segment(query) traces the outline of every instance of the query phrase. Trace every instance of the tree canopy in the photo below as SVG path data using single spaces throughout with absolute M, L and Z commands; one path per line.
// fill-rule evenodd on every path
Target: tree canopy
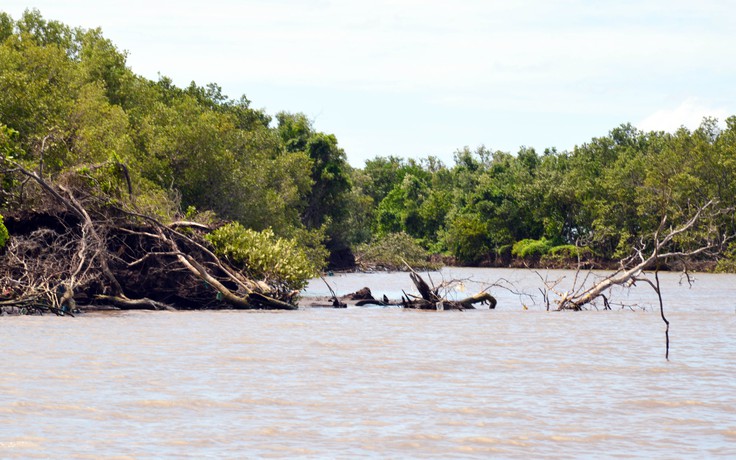
M 135 74 L 127 65 L 127 56 L 97 29 L 72 28 L 57 21 L 44 19 L 38 10 L 28 10 L 17 20 L 0 11 L 0 154 L 47 178 L 58 178 L 69 172 L 85 171 L 106 193 L 128 187 L 139 211 L 167 221 L 182 215 L 202 220 L 237 222 L 243 230 L 269 231 L 273 241 L 284 238 L 304 248 L 315 266 L 323 267 L 326 247 L 333 252 L 348 251 L 362 244 L 410 238 L 425 250 L 462 264 L 557 263 L 564 254 L 611 262 L 626 255 L 632 246 L 657 230 L 664 216 L 679 220 L 712 199 L 723 209 L 736 208 L 736 117 L 729 117 L 722 128 L 715 119 L 704 119 L 699 129 L 681 129 L 673 133 L 641 131 L 626 123 L 567 152 L 548 149 L 542 153 L 524 146 L 514 153 L 467 147 L 455 151 L 454 164 L 447 165 L 435 158 L 407 159 L 397 156 L 376 156 L 360 168 L 351 168 L 335 134 L 320 132 L 305 114 L 278 112 L 273 117 L 254 107 L 245 95 L 231 100 L 216 83 L 179 88 L 165 75 L 153 81 Z M 16 175 L 0 171 L 0 212 L 35 207 Z M 733 213 L 724 213 L 714 225 L 734 233 Z M 722 247 L 715 257 L 733 258 L 733 251 Z M 690 237 L 681 237 L 676 243 L 687 247 Z M 122 186 L 121 166 L 125 168 L 127 187 Z

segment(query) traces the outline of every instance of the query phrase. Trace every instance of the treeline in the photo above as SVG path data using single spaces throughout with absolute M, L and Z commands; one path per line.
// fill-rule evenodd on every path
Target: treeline
M 606 136 L 592 139 L 568 152 L 548 150 L 541 154 L 523 147 L 514 155 L 481 147 L 473 151 L 466 148 L 455 153 L 455 165 L 448 167 L 431 158 L 418 162 L 396 158 L 377 158 L 366 163 L 365 169 L 356 173 L 363 175 L 363 189 L 376 205 L 372 212 L 373 233 L 378 237 L 395 232 L 405 232 L 433 252 L 447 253 L 463 264 L 507 265 L 512 262 L 563 266 L 579 257 L 603 266 L 629 256 L 634 248 L 655 233 L 667 216 L 667 226 L 685 219 L 706 202 L 714 200 L 723 212 L 715 227 L 734 230 L 734 207 L 736 203 L 736 116 L 726 120 L 726 129 L 719 129 L 716 120 L 706 119 L 695 132 L 682 128 L 673 134 L 661 132 L 642 132 L 627 124 L 614 129 Z M 703 252 L 703 260 L 714 262 L 731 254 L 721 248 Z M 727 259 L 720 266 L 727 267 Z
M 0 153 L 48 178 L 68 172 L 95 170 L 94 184 L 104 192 L 130 187 L 138 210 L 167 222 L 181 217 L 204 222 L 235 221 L 243 228 L 271 234 L 300 246 L 315 268 L 321 268 L 330 254 L 332 266 L 351 266 L 354 253 L 364 262 L 380 264 L 383 259 L 405 253 L 415 262 L 432 253 L 461 264 L 564 264 L 579 258 L 602 264 L 630 255 L 632 247 L 657 230 L 664 216 L 675 222 L 712 199 L 724 210 L 736 206 L 736 116 L 728 119 L 724 130 L 709 118 L 694 132 L 683 128 L 675 133 L 643 132 L 625 124 L 568 152 L 522 148 L 514 154 L 480 148 L 457 150 L 453 166 L 432 157 L 418 160 L 389 156 L 366 161 L 364 168 L 351 168 L 335 136 L 317 131 L 305 114 L 280 112 L 273 117 L 253 107 L 245 96 L 231 100 L 217 84 L 177 86 L 166 76 L 153 81 L 135 74 L 126 64 L 126 55 L 97 29 L 71 28 L 31 10 L 17 20 L 0 12 Z M 22 201 L 22 184 L 15 175 L 0 172 L 0 214 L 33 207 L 33 201 Z M 720 247 L 703 258 L 729 260 L 729 252 Z M 126 181 L 114 168 L 107 173 L 98 165 L 124 165 Z M 724 212 L 721 224 L 734 228 L 733 212 Z
M 237 221 L 245 227 L 260 231 L 270 229 L 278 236 L 297 241 L 319 260 L 325 257 L 324 243 L 336 253 L 348 247 L 352 225 L 344 208 L 350 185 L 350 169 L 335 137 L 316 131 L 304 114 L 278 113 L 274 120 L 262 110 L 253 109 L 245 96 L 232 100 L 215 84 L 178 88 L 167 76 L 152 81 L 135 74 L 126 65 L 126 53 L 121 51 L 97 29 L 73 29 L 57 21 L 45 20 L 37 10 L 30 10 L 16 21 L 6 13 L 0 14 L 0 147 L 3 153 L 39 172 L 42 176 L 55 177 L 65 172 L 113 163 L 126 165 L 138 210 L 168 221 L 183 213 L 189 219 Z M 18 209 L 18 182 L 5 173 L 0 196 L 0 209 Z M 112 173 L 99 179 L 102 189 L 111 189 L 121 177 Z

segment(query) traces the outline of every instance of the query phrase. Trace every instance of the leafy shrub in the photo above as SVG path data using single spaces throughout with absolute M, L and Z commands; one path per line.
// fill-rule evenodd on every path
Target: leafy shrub
M 176 191 L 164 190 L 153 183 L 145 179 L 141 179 L 137 185 L 135 202 L 136 210 L 140 213 L 152 216 L 164 222 L 170 222 L 176 216 L 179 206 L 180 198 Z M 201 222 L 207 222 L 200 219 L 197 220 Z
M 584 258 L 592 255 L 592 251 L 587 247 L 581 247 L 569 244 L 565 245 L 555 246 L 550 249 L 547 254 L 549 256 L 558 258 L 573 259 L 580 257 Z
M 511 251 L 514 256 L 525 259 L 536 258 L 540 258 L 549 252 L 552 247 L 552 241 L 543 238 L 539 240 L 529 239 L 524 239 L 519 241 L 514 244 Z
M 587 247 L 580 247 L 568 244 L 566 245 L 553 246 L 542 258 L 542 263 L 563 264 L 579 260 L 586 260 L 592 257 L 592 251 Z
M 398 233 L 389 233 L 379 239 L 367 244 L 360 245 L 356 251 L 356 257 L 361 265 L 365 266 L 368 265 L 379 266 L 391 269 L 405 269 L 404 259 L 411 267 L 417 269 L 433 269 L 438 268 L 438 264 L 430 262 L 430 254 L 425 250 L 410 236 L 402 231 Z
M 260 232 L 244 228 L 240 223 L 231 223 L 219 228 L 205 237 L 214 247 L 217 255 L 225 258 L 248 274 L 252 278 L 263 281 L 281 291 L 292 290 L 300 290 L 305 287 L 309 279 L 317 275 L 317 268 L 309 259 L 303 249 L 299 247 L 295 240 L 276 237 L 274 233 L 270 228 Z
M 327 239 L 327 231 L 328 223 L 317 229 L 307 229 L 303 227 L 294 227 L 288 232 L 287 237 L 296 242 L 297 246 L 304 252 L 307 258 L 316 271 L 323 270 L 326 266 L 326 262 L 331 252 L 324 246 Z
M 736 243 L 731 243 L 726 250 L 723 255 L 724 257 L 718 260 L 714 271 L 718 273 L 736 273 Z
M 7 229 L 4 225 L 3 221 L 3 217 L 4 216 L 0 215 L 0 248 L 3 248 L 9 238 L 9 234 Z

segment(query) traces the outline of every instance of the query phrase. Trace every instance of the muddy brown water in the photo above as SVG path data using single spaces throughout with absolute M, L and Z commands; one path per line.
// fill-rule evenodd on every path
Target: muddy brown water
M 500 304 L 495 311 L 425 312 L 391 308 L 305 309 L 294 312 L 139 312 L 83 315 L 76 318 L 36 317 L 0 317 L 2 340 L 0 383 L 0 458 L 631 458 L 735 458 L 736 446 L 736 277 L 732 275 L 698 275 L 693 288 L 681 284 L 678 274 L 663 275 L 665 309 L 671 324 L 671 361 L 664 361 L 664 329 L 650 288 L 617 292 L 612 300 L 637 307 L 609 311 L 547 312 L 539 294 L 540 276 L 525 270 L 453 269 L 434 274 L 431 279 L 464 279 L 464 296 L 500 279 L 511 281 L 524 296 L 493 288 Z M 340 295 L 369 285 L 375 294 L 393 297 L 411 285 L 406 274 L 351 274 L 326 278 Z M 305 294 L 324 295 L 326 288 L 320 279 L 313 281 Z M 543 272 L 541 276 L 573 278 L 572 272 Z

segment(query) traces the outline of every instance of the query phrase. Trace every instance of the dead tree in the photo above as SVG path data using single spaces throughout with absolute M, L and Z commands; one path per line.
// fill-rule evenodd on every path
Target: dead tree
M 729 210 L 715 209 L 715 202 L 711 200 L 696 209 L 690 219 L 676 227 L 667 227 L 668 219 L 666 215 L 661 219 L 660 224 L 648 244 L 643 241 L 633 249 L 633 254 L 620 262 L 620 269 L 590 286 L 586 287 L 590 271 L 578 285 L 580 270 L 576 272 L 573 288 L 563 293 L 555 290 L 561 279 L 547 284 L 547 290 L 543 292 L 549 310 L 548 292 L 553 291 L 558 295 L 557 304 L 558 310 L 581 310 L 599 298 L 603 299 L 605 309 L 610 309 L 610 303 L 606 294 L 614 286 L 633 287 L 639 282 L 647 284 L 652 287 L 658 298 L 660 315 L 665 325 L 665 357 L 669 360 L 669 328 L 670 324 L 665 315 L 659 276 L 660 265 L 666 261 L 674 259 L 685 262 L 690 258 L 720 250 L 734 235 L 720 234 L 713 225 L 709 225 L 710 219 Z M 687 249 L 677 248 L 676 242 L 677 238 L 696 231 L 696 227 L 705 222 L 706 229 L 697 244 Z M 654 271 L 654 281 L 645 275 L 646 270 Z
M 710 211 L 714 204 L 712 199 L 698 208 L 689 220 L 677 227 L 667 227 L 668 219 L 666 215 L 661 219 L 659 227 L 652 236 L 651 240 L 648 244 L 642 241 L 639 246 L 634 248 L 632 256 L 620 262 L 620 269 L 589 287 L 585 287 L 587 278 L 578 285 L 579 273 L 577 271 L 572 290 L 562 293 L 558 293 L 557 305 L 559 310 L 579 310 L 600 297 L 606 299 L 604 294 L 614 286 L 631 286 L 641 279 L 643 272 L 656 268 L 660 262 L 670 259 L 685 259 L 700 255 L 722 245 L 728 238 L 721 235 L 711 234 L 696 247 L 684 250 L 672 249 L 674 240 L 692 230 L 697 224 L 701 223 L 705 213 Z M 713 213 L 722 212 L 717 210 Z

